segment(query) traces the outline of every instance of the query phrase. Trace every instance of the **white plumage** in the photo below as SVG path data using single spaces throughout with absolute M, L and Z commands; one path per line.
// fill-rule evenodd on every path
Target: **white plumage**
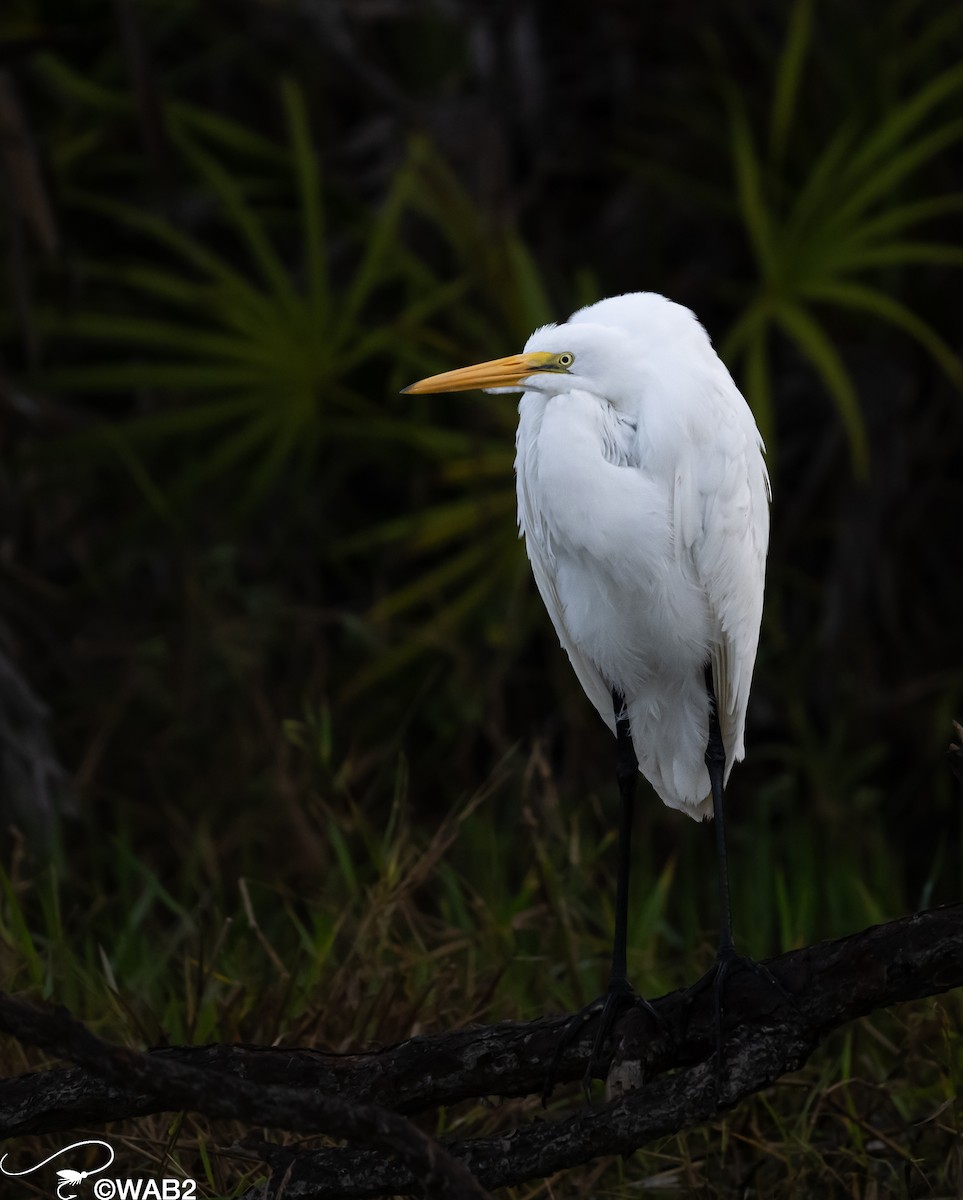
M 519 408 L 516 467 L 519 525 L 541 597 L 584 690 L 614 733 L 612 686 L 624 695 L 640 769 L 666 804 L 700 818 L 712 813 L 709 780 L 704 760 L 709 722 L 703 664 L 711 662 L 727 764 L 743 759 L 746 710 L 761 621 L 768 531 L 768 481 L 753 415 L 692 312 L 652 292 L 614 297 L 578 311 L 562 326 L 547 326 L 531 336 L 524 350 L 573 353 L 569 376 L 546 374 L 529 378 Z
M 728 770 L 744 756 L 744 727 L 761 620 L 769 523 L 768 484 L 761 439 L 749 408 L 692 312 L 654 293 L 634 293 L 607 299 L 577 311 L 564 324 L 544 326 L 530 337 L 523 354 L 431 378 L 406 390 L 523 390 L 516 444 L 518 520 L 539 592 L 583 689 L 614 732 L 612 688 L 623 694 L 640 769 L 666 804 L 699 818 L 711 815 L 712 803 L 705 759 L 710 711 L 703 669 L 710 662 Z

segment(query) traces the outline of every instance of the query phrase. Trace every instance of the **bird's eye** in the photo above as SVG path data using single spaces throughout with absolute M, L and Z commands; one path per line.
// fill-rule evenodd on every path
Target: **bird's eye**
M 559 366 L 566 368 L 570 367 L 574 362 L 574 355 L 569 352 L 564 352 L 558 355 L 557 360 Z

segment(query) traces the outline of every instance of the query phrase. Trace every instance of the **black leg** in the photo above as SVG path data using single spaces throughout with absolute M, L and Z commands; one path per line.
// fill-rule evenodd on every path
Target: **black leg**
M 638 773 L 638 762 L 632 741 L 628 717 L 625 713 L 624 699 L 616 690 L 612 692 L 616 724 L 617 747 L 616 772 L 620 796 L 620 818 L 618 844 L 618 864 L 615 923 L 610 984 L 618 980 L 627 981 L 627 936 L 629 881 L 631 866 L 631 842 L 635 792 Z
M 638 766 L 623 696 L 614 689 L 612 693 L 617 737 L 616 772 L 620 796 L 620 811 L 615 920 L 611 968 L 608 986 L 604 994 L 570 1018 L 561 1032 L 546 1079 L 542 1102 L 547 1101 L 551 1094 L 558 1065 L 564 1051 L 577 1037 L 588 1021 L 599 1015 L 599 1023 L 582 1085 L 588 1097 L 591 1078 L 605 1065 L 604 1050 L 615 1020 L 621 1010 L 632 1005 L 641 1007 L 650 1014 L 661 1030 L 671 1037 L 650 1003 L 635 992 L 627 977 L 627 944 L 629 881 L 631 864 L 631 839 Z
M 705 668 L 705 680 L 710 702 L 709 731 L 705 757 L 711 788 L 717 854 L 720 915 L 719 956 L 732 952 L 734 946 L 732 925 L 724 815 L 724 786 L 726 759 L 713 684 L 711 666 L 707 664 Z
M 716 965 L 711 974 L 714 990 L 714 998 L 717 1033 L 717 1052 L 716 1059 L 717 1081 L 721 1071 L 723 1058 L 722 1051 L 723 986 L 726 977 L 737 958 L 733 938 L 724 814 L 725 751 L 717 709 L 711 665 L 707 663 L 704 673 L 706 688 L 710 700 L 709 729 L 705 758 L 711 789 L 715 832 L 720 911 L 719 945 Z
M 690 995 L 696 995 L 709 985 L 713 986 L 716 1027 L 716 1074 L 717 1090 L 721 1093 L 723 1086 L 723 994 L 725 982 L 733 967 L 744 967 L 766 981 L 789 1003 L 795 1007 L 795 1001 L 765 966 L 736 952 L 733 936 L 724 815 L 725 752 L 717 710 L 711 668 L 707 663 L 705 670 L 705 681 L 710 703 L 709 729 L 705 758 L 711 789 L 717 855 L 720 910 L 719 948 L 716 963 L 707 974 L 689 989 Z

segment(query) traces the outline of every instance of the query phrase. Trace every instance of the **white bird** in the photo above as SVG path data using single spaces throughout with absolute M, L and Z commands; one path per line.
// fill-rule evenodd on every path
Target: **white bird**
M 600 301 L 531 334 L 523 353 L 430 377 L 404 390 L 413 393 L 469 390 L 522 391 L 515 460 L 519 527 L 542 600 L 586 695 L 618 738 L 618 775 L 622 805 L 615 940 L 609 990 L 583 1017 L 603 1009 L 590 1072 L 618 1007 L 638 1000 L 627 981 L 625 956 L 630 836 L 635 778 L 640 770 L 666 805 L 696 818 L 716 817 L 722 915 L 719 958 L 711 975 L 717 989 L 736 960 L 732 938 L 723 821 L 723 791 L 733 762 L 742 760 L 747 706 L 762 616 L 770 495 L 762 440 L 749 407 L 692 311 L 655 293 L 631 293 Z

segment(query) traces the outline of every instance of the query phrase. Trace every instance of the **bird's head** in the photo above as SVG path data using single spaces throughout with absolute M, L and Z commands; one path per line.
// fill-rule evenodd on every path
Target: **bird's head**
M 405 393 L 414 394 L 482 389 L 491 392 L 534 391 L 549 394 L 571 391 L 576 388 L 592 392 L 611 402 L 615 399 L 612 389 L 618 374 L 618 364 L 624 361 L 628 347 L 619 344 L 627 339 L 617 331 L 588 325 L 578 327 L 567 324 L 543 326 L 530 336 L 523 352 L 428 377 L 403 389 Z
M 634 293 L 605 300 L 576 312 L 565 324 L 542 326 L 529 337 L 523 352 L 428 377 L 402 390 L 414 394 L 482 389 L 491 392 L 532 391 L 550 395 L 577 389 L 593 394 L 618 409 L 627 410 L 636 405 L 652 364 L 657 364 L 668 344 L 695 337 L 708 346 L 705 332 L 689 310 L 651 293 Z

